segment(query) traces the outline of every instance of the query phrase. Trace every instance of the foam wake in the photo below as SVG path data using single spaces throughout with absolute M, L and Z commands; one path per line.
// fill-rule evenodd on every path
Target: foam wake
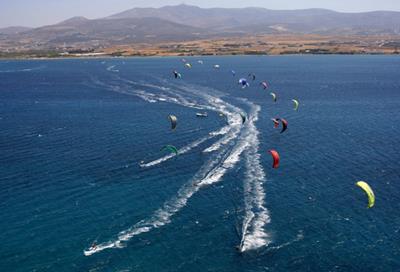
M 292 245 L 292 244 L 303 240 L 304 239 L 304 235 L 302 230 L 300 230 L 296 236 L 296 238 L 292 239 L 292 240 L 282 244 L 276 246 L 272 246 L 268 247 L 267 252 L 273 251 L 274 250 L 278 250 L 286 247 Z
M 215 151 L 227 144 L 238 136 L 242 126 L 242 119 L 240 115 L 243 111 L 241 109 L 233 105 L 222 100 L 221 98 L 210 95 L 208 92 L 219 93 L 216 90 L 208 88 L 198 86 L 188 85 L 184 85 L 180 86 L 175 86 L 175 88 L 179 89 L 183 92 L 191 94 L 200 96 L 202 99 L 206 100 L 213 110 L 223 114 L 226 118 L 227 122 L 229 126 L 226 131 L 225 136 L 210 146 L 203 150 L 204 153 L 207 153 Z
M 130 85 L 135 85 L 135 90 L 128 86 L 104 84 L 116 92 L 136 96 L 150 103 L 154 103 L 159 101 L 173 103 L 186 107 L 207 109 L 221 113 L 226 117 L 227 125 L 218 131 L 212 132 L 207 136 L 196 140 L 179 151 L 181 153 L 187 152 L 204 142 L 218 135 L 225 136 L 204 150 L 204 152 L 214 152 L 210 158 L 198 171 L 189 182 L 182 186 L 174 197 L 169 200 L 150 217 L 137 223 L 130 228 L 119 233 L 116 239 L 103 243 L 84 251 L 86 256 L 108 249 L 122 247 L 124 241 L 128 241 L 133 237 L 163 226 L 171 222 L 171 218 L 178 212 L 187 205 L 188 200 L 197 192 L 204 187 L 219 182 L 229 170 L 233 168 L 240 160 L 240 156 L 245 152 L 246 162 L 245 200 L 246 206 L 246 212 L 243 227 L 243 235 L 240 246 L 241 251 L 257 248 L 269 244 L 269 238 L 263 227 L 269 222 L 268 210 L 263 206 L 265 195 L 262 185 L 265 179 L 265 174 L 262 168 L 258 152 L 259 141 L 258 136 L 259 132 L 254 124 L 257 120 L 260 107 L 248 102 L 252 109 L 247 122 L 243 126 L 240 115 L 243 111 L 218 97 L 209 94 L 209 89 L 191 85 L 165 87 L 154 85 L 141 86 L 151 88 L 158 93 L 136 88 L 139 83 L 128 81 Z M 154 161 L 140 165 L 144 167 L 150 167 L 161 163 L 173 157 L 168 155 Z
M 240 161 L 240 157 L 243 152 L 254 144 L 257 139 L 254 135 L 254 122 L 258 118 L 251 118 L 243 127 L 242 131 L 237 140 L 233 145 L 234 139 L 231 140 L 232 145 L 227 144 L 214 153 L 210 160 L 205 163 L 189 182 L 180 188 L 176 196 L 169 200 L 149 218 L 139 222 L 132 227 L 119 233 L 118 238 L 99 245 L 97 251 L 85 251 L 85 254 L 92 254 L 106 249 L 115 248 L 122 243 L 128 241 L 134 237 L 141 234 L 163 226 L 171 222 L 171 217 L 187 205 L 188 200 L 197 192 L 204 187 L 219 182 L 227 172 L 231 169 Z M 253 113 L 258 114 L 259 107 Z
M 237 137 L 242 126 L 241 109 L 226 102 L 219 98 L 207 93 L 211 91 L 217 93 L 218 91 L 200 86 L 186 85 L 179 86 L 171 84 L 171 87 L 160 86 L 155 84 L 140 83 L 130 80 L 118 78 L 128 84 L 135 87 L 135 89 L 127 88 L 122 88 L 119 86 L 110 86 L 113 91 L 124 94 L 133 95 L 138 97 L 149 103 L 166 102 L 190 108 L 210 110 L 224 115 L 228 125 L 222 128 L 218 131 L 212 132 L 206 137 L 199 139 L 178 150 L 180 154 L 184 154 L 204 142 L 218 135 L 226 135 L 210 146 L 206 148 L 203 152 L 207 153 L 215 151 L 219 149 Z M 167 155 L 151 162 L 139 164 L 142 167 L 149 167 L 157 165 L 174 157 L 174 155 Z M 139 88 L 147 87 L 163 92 L 158 94 L 140 89 Z
M 237 156 L 237 152 L 229 155 L 224 159 L 228 151 L 228 148 L 221 150 L 216 154 L 205 164 L 201 168 L 189 182 L 180 188 L 176 196 L 165 202 L 163 206 L 154 213 L 150 218 L 142 220 L 129 229 L 120 232 L 117 239 L 100 244 L 94 249 L 85 250 L 84 255 L 88 256 L 106 249 L 116 248 L 124 242 L 129 240 L 133 237 L 150 231 L 156 228 L 159 228 L 169 223 L 170 223 L 172 216 L 185 207 L 189 199 L 198 191 L 203 187 L 219 181 L 227 170 L 234 165 L 233 162 Z
M 40 70 L 46 67 L 42 65 L 43 66 L 39 66 L 31 68 L 14 69 L 6 70 L 0 70 L 0 73 L 11 73 L 24 72 L 28 72 L 38 70 Z
M 242 252 L 259 248 L 268 245 L 271 241 L 269 236 L 265 229 L 266 224 L 270 223 L 270 218 L 268 210 L 264 207 L 265 197 L 265 193 L 263 187 L 266 177 L 260 161 L 259 146 L 259 141 L 258 137 L 259 133 L 254 123 L 257 121 L 260 108 L 258 106 L 253 109 L 255 112 L 249 124 L 249 133 L 248 140 L 251 144 L 244 154 L 246 163 L 246 169 L 244 185 L 245 211 L 245 215 L 242 228 L 242 237 L 239 250 Z
M 112 72 L 119 72 L 119 70 L 115 69 L 116 65 L 112 65 L 108 67 L 107 66 L 106 70 Z
M 217 131 L 213 132 L 212 131 L 209 135 L 199 139 L 179 149 L 178 152 L 181 155 L 187 153 L 201 144 L 217 136 L 224 128 L 221 129 Z M 166 161 L 175 157 L 175 155 L 173 154 L 169 154 L 165 156 L 147 163 L 142 163 L 141 162 L 140 167 L 145 168 L 151 167 L 162 163 Z

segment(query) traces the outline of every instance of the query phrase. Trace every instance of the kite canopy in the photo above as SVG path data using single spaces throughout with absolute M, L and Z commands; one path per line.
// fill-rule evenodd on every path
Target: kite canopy
M 299 104 L 298 100 L 294 99 L 292 99 L 292 101 L 295 105 L 294 110 L 298 111 L 296 110 L 298 110 Z
M 166 150 L 172 153 L 175 153 L 176 157 L 178 154 L 178 150 L 175 146 L 171 145 L 167 145 L 165 146 L 160 150 L 162 151 Z
M 177 117 L 174 115 L 169 115 L 169 119 L 171 123 L 171 129 L 174 130 L 175 130 L 175 129 L 177 125 Z
M 245 123 L 247 119 L 245 115 L 242 113 L 240 113 L 240 115 L 242 119 L 242 124 L 244 124 Z
M 273 92 L 270 93 L 270 94 L 272 97 L 274 102 L 278 101 L 277 100 L 277 95 Z
M 179 73 L 175 70 L 174 72 L 173 70 L 174 77 L 177 78 L 181 78 L 182 77 L 180 73 Z
M 276 120 L 281 121 L 282 125 L 282 129 L 280 133 L 282 133 L 287 129 L 288 125 L 288 124 L 287 120 L 286 120 L 282 118 Z
M 359 181 L 355 184 L 364 190 L 368 197 L 368 208 L 372 208 L 374 206 L 375 202 L 375 197 L 374 193 L 371 188 L 366 182 L 362 181 Z
M 185 66 L 188 68 L 192 68 L 192 65 L 190 63 L 186 63 Z
M 264 89 L 265 90 L 269 88 L 269 86 L 267 82 L 265 81 L 264 81 L 260 83 Z
M 248 76 L 250 78 L 254 81 L 256 78 L 255 74 L 250 73 Z
M 251 86 L 250 85 L 247 81 L 248 80 L 244 78 L 240 78 L 238 83 L 243 86 L 241 87 L 244 88 Z
M 273 159 L 273 163 L 272 167 L 276 169 L 277 168 L 279 167 L 279 163 L 280 159 L 279 153 L 275 150 L 269 150 L 269 152 L 271 155 Z

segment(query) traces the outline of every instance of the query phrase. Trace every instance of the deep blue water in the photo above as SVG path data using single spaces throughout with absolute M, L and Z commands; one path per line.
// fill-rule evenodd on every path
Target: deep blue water
M 200 58 L 186 58 L 194 67 L 186 69 L 180 58 L 135 58 L 123 59 L 0 61 L 0 271 L 400 271 L 400 58 L 391 56 L 258 56 L 254 57 L 203 57 L 204 65 L 197 63 Z M 140 167 L 167 155 L 161 148 L 168 144 L 187 149 L 178 156 L 149 167 Z M 364 179 L 376 192 L 376 206 L 367 210 L 367 197 L 354 183 Z M 289 129 L 281 135 L 269 119 L 277 116 L 287 118 Z M 237 80 L 253 72 L 258 78 L 246 90 L 238 87 Z M 281 155 L 281 167 L 272 170 L 269 149 L 276 149 Z M 82 253 L 94 242 L 107 248 L 89 256 Z M 169 113 L 178 116 L 178 128 L 171 132 L 168 118 Z M 240 113 L 246 113 L 248 120 L 244 125 L 236 123 Z M 266 79 L 271 87 L 266 92 L 257 84 Z M 209 112 L 209 118 L 196 118 L 195 112 Z M 292 98 L 300 101 L 299 111 L 293 111 Z M 174 79 L 171 72 L 175 69 L 182 73 L 182 79 Z M 269 91 L 277 92 L 278 102 L 273 104 Z M 225 127 L 224 133 L 209 135 Z M 219 111 L 225 111 L 227 118 L 219 116 Z M 216 147 L 210 152 L 203 152 L 211 146 Z M 222 67 L 218 70 L 213 68 L 214 63 Z M 235 248 L 242 245 L 242 253 Z

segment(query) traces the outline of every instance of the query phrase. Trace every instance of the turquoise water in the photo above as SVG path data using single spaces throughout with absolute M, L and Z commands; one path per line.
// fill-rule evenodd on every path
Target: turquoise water
M 391 56 L 315 56 L 239 57 L 203 57 L 204 65 L 197 63 L 200 58 L 186 58 L 194 67 L 186 69 L 180 58 L 149 58 L 29 61 L 0 61 L 0 194 L 1 222 L 0 271 L 395 271 L 400 270 L 400 142 L 400 58 Z M 368 181 L 377 196 L 375 208 L 367 209 L 367 197 L 354 183 L 359 180 Z M 277 116 L 287 119 L 290 127 L 283 135 L 274 129 L 270 119 Z M 258 78 L 245 90 L 237 85 L 238 78 L 254 73 Z M 281 155 L 280 169 L 273 169 L 268 149 L 276 149 Z M 159 150 L 168 144 L 175 145 L 181 153 L 177 158 Z M 178 128 L 171 132 L 168 118 L 169 113 L 178 116 Z M 271 87 L 266 91 L 259 86 L 260 80 L 267 80 Z M 171 72 L 175 69 L 182 73 L 182 79 L 175 80 Z M 293 111 L 293 97 L 300 101 L 299 111 Z M 277 92 L 278 102 L 273 104 L 269 91 Z M 196 118 L 196 112 L 208 112 L 208 118 Z M 242 126 L 240 113 L 246 114 L 248 121 Z M 97 245 L 96 250 L 85 253 L 94 241 Z M 220 69 L 212 68 L 219 63 Z

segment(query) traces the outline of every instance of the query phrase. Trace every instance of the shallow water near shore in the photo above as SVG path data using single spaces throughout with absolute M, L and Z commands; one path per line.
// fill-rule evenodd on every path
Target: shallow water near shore
M 137 58 L 0 61 L 0 183 L 1 229 L 0 271 L 395 271 L 400 269 L 400 142 L 400 56 L 236 56 L 232 57 L 184 57 L 193 67 L 185 68 L 180 58 Z M 367 210 L 367 197 L 354 183 L 364 179 L 376 192 L 376 206 Z M 283 117 L 290 123 L 284 134 L 273 128 L 272 117 Z M 269 149 L 276 149 L 281 155 L 280 167 L 273 170 Z M 249 79 L 250 87 L 243 89 L 236 82 L 250 73 L 256 74 L 256 81 Z M 179 150 L 179 156 L 175 157 L 160 149 L 166 145 L 175 145 Z M 168 114 L 178 116 L 178 128 L 171 132 Z M 265 91 L 258 83 L 265 79 L 271 88 Z M 173 79 L 172 70 L 179 70 L 183 79 Z M 293 98 L 301 102 L 298 111 L 293 111 Z M 208 112 L 208 118 L 196 118 L 196 112 Z M 279 96 L 276 104 L 268 94 L 272 91 Z M 247 115 L 243 125 L 240 114 Z M 97 247 L 89 250 L 94 241 Z

